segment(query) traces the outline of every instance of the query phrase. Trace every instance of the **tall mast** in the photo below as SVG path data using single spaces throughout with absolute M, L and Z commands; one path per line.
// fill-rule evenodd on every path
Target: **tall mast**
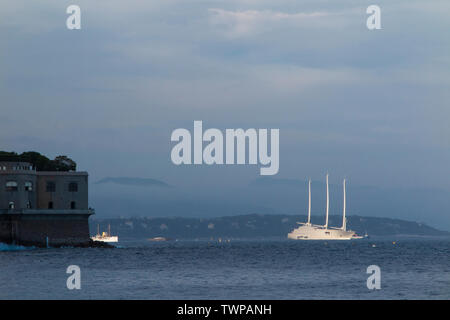
M 308 225 L 310 224 L 311 214 L 311 180 L 310 178 L 308 184 L 309 196 L 308 213 L 308 219 L 307 223 Z
M 343 183 L 343 219 L 342 228 L 345 232 L 346 230 L 346 181 L 344 178 Z
M 112 235 L 111 234 L 110 229 L 110 224 L 108 224 L 108 236 Z
M 329 208 L 329 191 L 328 178 L 328 174 L 327 172 L 326 179 L 326 219 L 325 228 L 328 228 L 328 224 Z

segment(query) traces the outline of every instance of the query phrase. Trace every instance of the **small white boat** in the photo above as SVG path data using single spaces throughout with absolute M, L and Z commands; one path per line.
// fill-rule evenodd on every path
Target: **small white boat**
M 111 236 L 110 227 L 110 225 L 108 225 L 108 232 L 102 232 L 102 234 L 101 235 L 99 231 L 99 227 L 98 225 L 97 235 L 93 237 L 91 237 L 92 240 L 97 241 L 112 243 L 114 242 L 118 242 L 118 236 Z
M 159 242 L 162 241 L 167 241 L 168 239 L 164 237 L 156 237 L 147 239 L 149 241 Z

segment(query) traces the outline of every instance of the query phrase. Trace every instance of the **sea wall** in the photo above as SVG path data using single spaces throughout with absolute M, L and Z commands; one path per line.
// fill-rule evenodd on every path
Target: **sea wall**
M 0 214 L 0 242 L 19 245 L 44 247 L 48 246 L 52 247 L 69 246 L 81 246 L 88 245 L 90 241 L 89 228 L 88 221 L 90 214 L 69 214 L 65 213 L 61 214 L 56 213 L 48 214 L 39 213 L 33 214 Z

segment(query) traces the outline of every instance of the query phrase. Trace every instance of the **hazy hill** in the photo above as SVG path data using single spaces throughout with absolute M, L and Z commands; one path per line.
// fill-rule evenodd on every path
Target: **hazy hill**
M 305 221 L 306 216 L 296 215 L 268 215 L 250 214 L 252 215 L 229 216 L 214 218 L 183 218 L 179 217 L 157 218 L 129 218 L 95 219 L 90 220 L 92 234 L 96 232 L 98 223 L 101 231 L 107 230 L 107 225 L 111 225 L 112 233 L 122 238 L 149 238 L 158 236 L 181 239 L 229 237 L 242 238 L 267 237 L 284 237 L 295 227 L 297 221 Z M 348 227 L 360 234 L 368 233 L 373 236 L 405 235 L 426 236 L 450 236 L 448 232 L 437 230 L 424 224 L 396 219 L 354 216 L 348 216 Z M 330 216 L 330 225 L 339 226 L 341 222 L 341 216 Z M 322 223 L 322 221 L 313 221 L 313 223 Z
M 169 185 L 163 181 L 157 180 L 158 179 L 143 178 L 121 177 L 108 177 L 100 180 L 95 183 L 98 184 L 105 184 L 110 183 L 127 186 L 137 186 L 146 187 L 150 186 L 165 187 L 169 187 Z
M 212 218 L 235 215 L 242 215 L 254 213 L 282 215 L 303 214 L 307 213 L 308 194 L 306 181 L 291 179 L 259 178 L 248 184 L 225 185 L 218 181 L 216 185 L 203 185 L 199 182 L 194 181 L 183 184 L 175 182 L 167 183 L 162 180 L 127 178 L 114 179 L 108 178 L 90 187 L 90 205 L 98 211 L 96 217 L 128 217 L 137 216 L 158 217 L 171 216 Z M 386 188 L 356 185 L 350 179 L 347 184 L 347 212 L 348 216 L 383 217 L 422 222 L 437 228 L 450 231 L 450 193 L 445 190 L 413 188 Z M 319 216 L 319 223 L 323 223 L 325 212 L 325 185 L 323 181 L 312 181 L 312 214 Z M 342 185 L 330 183 L 330 214 L 339 215 L 342 211 Z

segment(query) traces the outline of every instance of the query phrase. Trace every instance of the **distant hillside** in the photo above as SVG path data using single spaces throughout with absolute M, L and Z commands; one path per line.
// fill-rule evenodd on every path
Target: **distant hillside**
M 148 217 L 140 218 L 90 219 L 91 234 L 96 233 L 98 223 L 101 231 L 106 230 L 109 223 L 113 234 L 123 238 L 133 238 L 140 239 L 160 236 L 165 237 L 183 239 L 228 237 L 243 238 L 270 237 L 284 237 L 295 227 L 297 221 L 305 221 L 306 216 L 296 215 L 266 215 L 253 214 L 249 215 L 230 216 L 215 218 L 183 218 L 179 217 L 153 218 Z M 449 232 L 441 231 L 420 223 L 395 219 L 371 217 L 348 216 L 348 227 L 360 234 L 368 233 L 373 236 L 407 235 L 422 236 L 450 236 Z M 339 226 L 341 222 L 341 216 L 330 216 L 330 225 Z M 316 221 L 312 222 L 321 223 Z
M 133 178 L 125 180 L 108 179 L 98 184 L 92 184 L 90 190 L 90 205 L 98 211 L 96 217 L 132 217 L 136 216 L 159 217 L 175 216 L 184 217 L 205 217 L 209 218 L 256 213 L 276 215 L 306 214 L 308 206 L 308 182 L 295 179 L 258 178 L 249 185 L 245 183 L 204 185 L 199 181 L 182 181 L 172 177 L 171 180 L 163 180 L 173 187 L 166 187 L 151 180 L 141 182 L 142 177 L 137 180 Z M 450 191 L 444 189 L 424 188 L 383 187 L 358 185 L 349 180 L 347 184 L 347 212 L 349 216 L 384 217 L 423 222 L 435 228 L 450 231 Z M 317 223 L 324 223 L 324 216 L 326 209 L 326 187 L 324 181 L 312 181 L 312 215 L 320 216 Z M 330 214 L 339 215 L 342 211 L 342 186 L 340 180 L 339 183 L 331 183 L 329 187 L 330 193 Z
M 128 186 L 141 186 L 145 187 L 149 186 L 166 187 L 170 187 L 168 184 L 163 181 L 148 178 L 144 178 L 122 177 L 107 177 L 96 182 L 96 184 L 102 184 L 111 183 Z

